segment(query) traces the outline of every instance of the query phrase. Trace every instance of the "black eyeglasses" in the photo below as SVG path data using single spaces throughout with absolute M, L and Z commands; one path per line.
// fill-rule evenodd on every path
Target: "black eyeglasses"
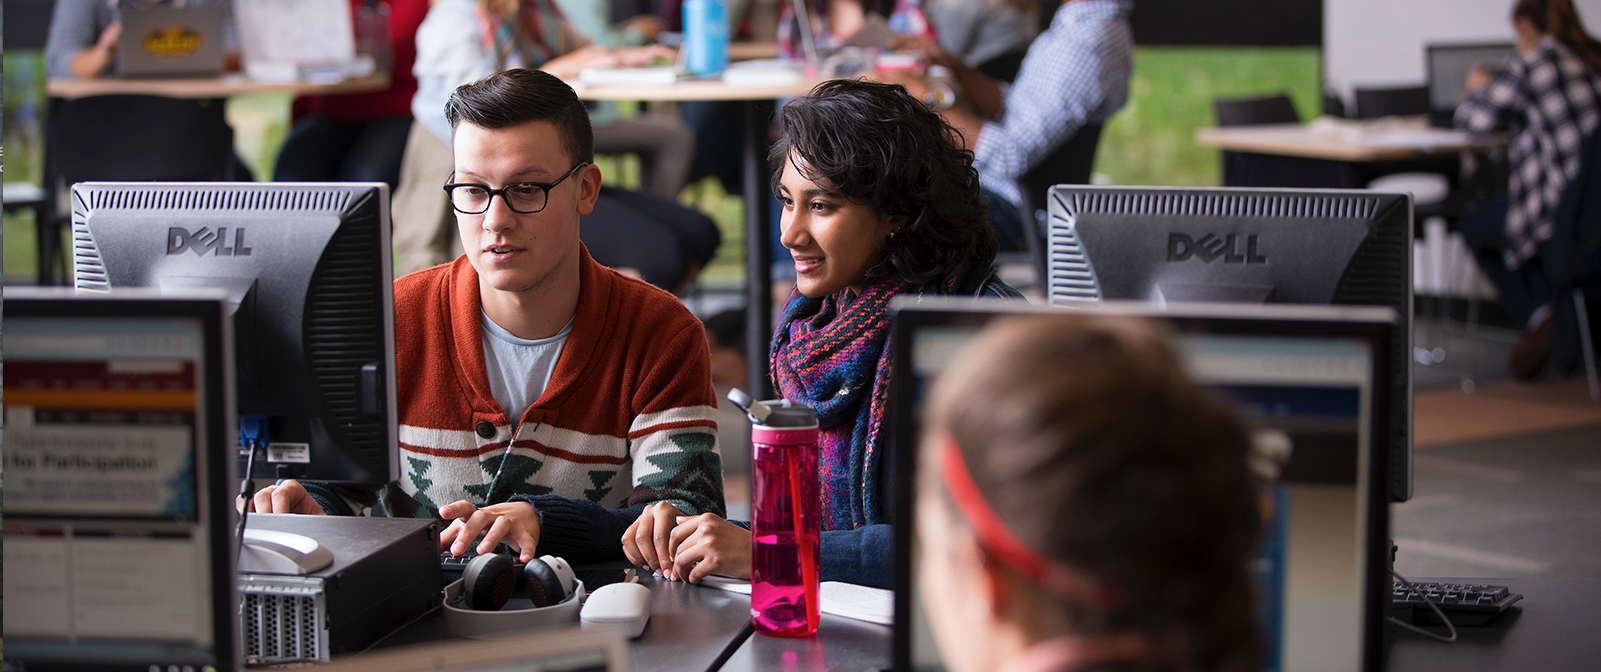
M 453 208 L 460 213 L 475 215 L 487 212 L 494 196 L 500 195 L 514 213 L 533 214 L 542 211 L 548 203 L 548 192 L 590 162 L 580 162 L 565 174 L 550 183 L 527 182 L 507 185 L 499 189 L 492 189 L 485 185 L 472 183 L 446 183 L 442 188 L 447 191 Z

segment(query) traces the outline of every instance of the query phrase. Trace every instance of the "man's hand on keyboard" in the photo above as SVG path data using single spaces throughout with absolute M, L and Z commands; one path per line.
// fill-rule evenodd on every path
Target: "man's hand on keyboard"
M 460 555 L 466 554 L 474 541 L 482 537 L 477 546 L 477 554 L 492 553 L 498 543 L 504 543 L 520 552 L 519 562 L 526 563 L 533 560 L 541 530 L 538 516 L 532 505 L 525 502 L 508 502 L 479 508 L 464 499 L 439 508 L 441 518 L 454 521 L 440 535 L 440 550 Z
M 277 513 L 319 515 L 325 515 L 323 509 L 307 492 L 301 484 L 294 480 L 286 480 L 280 484 L 266 486 L 256 491 L 249 507 L 250 512 L 261 513 Z M 241 497 L 235 504 L 243 510 L 245 504 Z

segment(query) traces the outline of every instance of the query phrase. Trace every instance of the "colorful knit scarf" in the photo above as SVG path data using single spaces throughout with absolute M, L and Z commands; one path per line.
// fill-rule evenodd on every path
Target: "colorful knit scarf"
M 521 0 L 515 3 L 515 16 L 503 17 L 496 8 L 504 3 L 479 2 L 477 9 L 481 40 L 486 52 L 494 54 L 496 71 L 515 67 L 539 68 L 547 61 L 576 49 L 576 45 L 561 9 L 551 0 Z
M 870 283 L 859 296 L 847 301 L 847 289 L 826 297 L 810 298 L 795 292 L 785 308 L 772 342 L 772 369 L 776 388 L 786 398 L 814 409 L 820 425 L 819 460 L 822 495 L 822 527 L 826 530 L 849 530 L 865 525 L 888 522 L 879 486 L 880 462 L 884 447 L 892 353 L 888 345 L 890 325 L 889 308 L 892 298 L 909 290 L 908 284 L 884 275 Z

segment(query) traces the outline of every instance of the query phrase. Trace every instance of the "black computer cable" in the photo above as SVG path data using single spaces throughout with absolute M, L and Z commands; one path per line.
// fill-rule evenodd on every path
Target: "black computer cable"
M 240 416 L 239 421 L 240 445 L 248 450 L 246 469 L 241 482 L 239 495 L 242 504 L 240 508 L 236 531 L 236 568 L 242 555 L 247 518 L 255 492 L 255 485 L 252 477 L 254 462 L 257 454 L 266 443 L 266 419 L 258 416 Z
M 1417 593 L 1422 600 L 1428 605 L 1448 628 L 1450 635 L 1446 637 L 1402 621 L 1391 616 L 1386 617 L 1389 622 L 1405 629 L 1443 642 L 1452 643 L 1458 640 L 1458 632 L 1454 624 L 1446 616 L 1435 601 L 1429 598 L 1425 592 L 1419 589 L 1416 585 L 1397 573 L 1393 569 L 1389 571 L 1395 579 L 1399 581 L 1410 590 Z

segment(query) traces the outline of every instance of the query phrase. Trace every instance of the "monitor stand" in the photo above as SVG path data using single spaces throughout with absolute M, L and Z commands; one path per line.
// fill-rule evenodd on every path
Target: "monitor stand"
M 330 550 L 312 538 L 299 534 L 270 530 L 247 528 L 244 532 L 244 545 L 240 554 L 238 572 L 244 574 L 306 575 L 329 566 L 333 561 L 333 555 Z

